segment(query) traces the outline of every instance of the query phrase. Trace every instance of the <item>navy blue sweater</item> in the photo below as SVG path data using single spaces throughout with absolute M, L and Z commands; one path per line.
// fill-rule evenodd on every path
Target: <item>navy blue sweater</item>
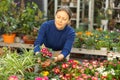
M 47 21 L 42 24 L 39 30 L 38 36 L 34 44 L 34 52 L 36 52 L 40 51 L 40 47 L 43 43 L 47 48 L 50 48 L 55 51 L 62 50 L 62 52 L 61 52 L 64 56 L 65 57 L 70 53 L 75 37 L 75 32 L 73 28 L 67 25 L 63 30 L 58 30 L 55 25 L 55 21 L 53 20 L 49 20 L 51 21 Z

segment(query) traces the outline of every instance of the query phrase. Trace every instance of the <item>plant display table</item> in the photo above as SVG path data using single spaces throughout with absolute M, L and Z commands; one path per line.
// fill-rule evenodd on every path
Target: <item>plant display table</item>
M 78 54 L 85 54 L 94 55 L 103 56 L 107 56 L 107 51 L 97 50 L 81 49 L 79 48 L 72 48 L 71 53 Z M 19 43 L 13 43 L 9 44 L 2 42 L 0 42 L 0 46 L 14 47 L 17 48 L 24 48 L 33 49 L 33 44 L 29 44 Z M 120 57 L 120 53 L 115 53 L 115 56 Z
M 72 48 L 71 53 L 74 53 L 79 54 L 77 53 L 83 54 L 96 55 L 103 56 L 107 56 L 107 51 L 97 50 L 95 50 L 83 49 L 80 50 L 79 48 Z M 115 56 L 120 57 L 120 53 L 116 52 L 118 53 L 115 53 Z
M 74 53 L 79 54 L 77 53 L 85 54 L 98 55 L 103 56 L 107 56 L 106 52 L 107 54 L 107 51 L 95 50 L 83 49 L 76 48 L 72 48 L 71 54 L 72 53 Z
M 33 49 L 33 44 L 29 44 L 19 43 L 15 43 L 7 44 L 9 43 L 0 42 L 0 46 L 2 46 L 12 47 L 19 48 L 24 48 Z

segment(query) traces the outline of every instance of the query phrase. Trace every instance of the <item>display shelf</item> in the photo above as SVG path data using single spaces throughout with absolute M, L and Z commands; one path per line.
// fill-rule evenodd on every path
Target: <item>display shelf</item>
M 120 7 L 113 7 L 113 9 L 120 9 Z
M 93 30 L 93 21 L 94 15 L 93 17 L 94 12 L 93 14 L 94 10 L 94 0 L 53 0 L 55 1 L 54 4 L 55 8 L 54 9 L 55 13 L 57 9 L 62 6 L 67 6 L 72 10 L 73 14 L 74 14 L 76 15 L 72 15 L 76 18 L 72 18 L 71 21 L 71 26 L 77 29 L 79 29 L 81 27 L 80 23 L 84 23 L 82 22 L 86 23 L 85 20 L 86 19 L 88 20 L 86 20 L 88 24 L 88 28 L 89 30 Z
M 113 14 L 113 20 L 114 18 L 116 23 L 120 23 L 120 0 L 111 0 L 112 8 L 114 13 Z
M 116 20 L 115 22 L 120 23 L 120 20 Z
M 114 18 L 116 23 L 120 23 L 120 7 L 113 7 L 113 9 L 115 13 L 113 18 Z

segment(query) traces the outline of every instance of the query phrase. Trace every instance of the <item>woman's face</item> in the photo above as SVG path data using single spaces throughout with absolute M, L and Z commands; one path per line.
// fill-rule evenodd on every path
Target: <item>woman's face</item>
M 63 30 L 68 23 L 70 22 L 69 15 L 64 11 L 58 11 L 55 16 L 55 24 L 57 29 L 59 30 Z

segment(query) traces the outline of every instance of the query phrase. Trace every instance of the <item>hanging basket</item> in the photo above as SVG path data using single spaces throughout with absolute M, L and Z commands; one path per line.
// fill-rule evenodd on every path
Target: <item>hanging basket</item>
M 2 37 L 3 37 L 3 41 L 6 43 L 14 43 L 15 37 L 17 35 L 13 34 L 3 34 Z

